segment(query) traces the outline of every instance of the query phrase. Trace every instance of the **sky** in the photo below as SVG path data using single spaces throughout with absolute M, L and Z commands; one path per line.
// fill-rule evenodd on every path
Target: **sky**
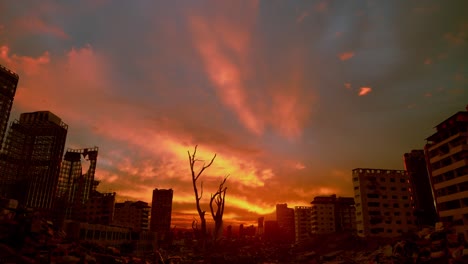
M 145 201 L 151 203 L 152 189 L 174 189 L 172 225 L 187 226 L 197 217 L 188 157 L 197 144 L 198 168 L 217 154 L 212 166 L 201 175 L 204 189 L 202 209 L 209 213 L 208 200 L 224 177 L 228 175 L 224 220 L 232 225 L 252 223 L 261 215 L 273 221 L 276 203 L 287 203 L 289 207 L 306 206 L 318 195 L 352 196 L 351 170 L 357 168 L 403 169 L 403 153 L 424 147 L 425 139 L 435 132 L 435 126 L 458 111 L 464 111 L 468 101 L 468 2 L 464 0 L 440 1 L 396 0 L 240 1 L 161 1 L 139 0 L 129 1 L 93 0 L 71 1 L 35 0 L 21 1 L 0 1 L 0 64 L 18 73 L 20 77 L 10 121 L 19 118 L 19 113 L 50 110 L 69 125 L 66 148 L 99 147 L 96 177 L 100 182 L 98 190 L 102 192 L 116 192 L 118 201 Z

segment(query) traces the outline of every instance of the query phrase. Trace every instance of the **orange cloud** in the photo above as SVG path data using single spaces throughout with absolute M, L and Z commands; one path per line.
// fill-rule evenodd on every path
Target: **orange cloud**
M 296 23 L 302 23 L 305 18 L 309 16 L 309 12 L 307 11 L 302 12 L 298 17 L 297 16 Z
M 351 89 L 351 83 L 345 83 L 344 85 L 346 89 Z
M 24 73 L 29 75 L 36 74 L 39 70 L 39 66 L 47 64 L 50 62 L 50 57 L 49 52 L 45 52 L 40 56 L 36 58 L 27 56 L 19 56 L 15 54 L 10 55 L 10 50 L 8 46 L 4 45 L 0 47 L 0 57 L 10 68 L 15 69 L 22 69 Z
M 28 32 L 37 33 L 48 34 L 56 37 L 62 39 L 68 39 L 69 37 L 62 29 L 54 25 L 48 24 L 38 17 L 33 15 L 29 15 L 31 16 L 26 16 L 16 21 L 17 24 L 20 30 Z
M 468 36 L 468 23 L 464 23 L 460 28 L 458 32 L 455 33 L 451 32 L 445 34 L 444 37 L 447 41 L 453 45 L 461 45 L 465 43 Z
M 288 63 L 292 66 L 290 72 L 282 75 L 285 79 L 275 79 L 261 87 L 256 88 L 265 90 L 253 101 L 255 92 L 247 84 L 252 77 L 249 70 L 255 62 L 249 61 L 251 30 L 256 13 L 257 6 L 252 6 L 247 10 L 240 10 L 244 13 L 249 13 L 243 23 L 234 23 L 225 19 L 221 16 L 207 16 L 203 17 L 191 14 L 189 18 L 189 28 L 192 34 L 194 45 L 203 62 L 206 74 L 213 85 L 219 97 L 225 106 L 237 114 L 238 119 L 247 130 L 258 136 L 262 135 L 269 125 L 271 126 L 283 136 L 290 139 L 299 137 L 310 112 L 312 97 L 307 95 L 303 90 L 303 69 L 296 65 L 304 65 L 301 61 L 301 55 L 294 54 L 292 61 Z
M 217 89 L 218 94 L 226 105 L 236 112 L 241 122 L 252 132 L 258 135 L 262 133 L 264 128 L 264 124 L 256 118 L 252 110 L 248 105 L 247 101 L 247 97 L 241 76 L 241 72 L 237 65 L 232 61 L 221 51 L 226 48 L 230 49 L 238 56 L 243 58 L 245 49 L 240 42 L 230 43 L 230 37 L 226 37 L 226 34 L 217 34 L 217 32 L 230 32 L 230 29 L 217 28 L 222 24 L 214 23 L 210 23 L 203 18 L 195 16 L 190 17 L 190 26 L 194 34 L 195 44 L 204 61 L 207 73 L 213 83 Z M 234 32 L 238 32 L 236 29 Z
M 351 59 L 353 56 L 354 58 L 355 53 L 351 51 L 349 52 L 345 52 L 338 55 L 339 59 L 343 61 L 345 61 Z
M 315 11 L 319 12 L 323 12 L 327 11 L 328 7 L 328 2 L 324 0 L 325 1 L 322 1 L 316 4 L 314 8 L 315 10 Z
M 372 90 L 372 88 L 368 87 L 360 87 L 359 93 L 358 94 L 359 96 L 363 96 L 369 94 Z

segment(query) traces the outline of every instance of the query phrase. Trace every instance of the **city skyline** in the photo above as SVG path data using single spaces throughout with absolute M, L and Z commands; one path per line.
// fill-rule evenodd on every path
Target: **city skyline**
M 343 4 L 332 1 L 314 1 L 310 3 L 256 2 L 238 2 L 120 3 L 87 0 L 79 7 L 74 4 L 59 4 L 54 1 L 0 4 L 6 15 L 0 17 L 0 63 L 20 76 L 10 121 L 20 118 L 18 113 L 48 110 L 60 116 L 69 126 L 66 147 L 79 149 L 96 145 L 100 150 L 95 176 L 101 183 L 97 190 L 117 192 L 118 200 L 150 201 L 153 188 L 174 189 L 173 222 L 191 221 L 197 217 L 187 154 L 197 144 L 199 158 L 209 161 L 216 152 L 217 158 L 203 176 L 206 197 L 215 190 L 220 180 L 228 174 L 225 219 L 238 223 L 255 222 L 260 215 L 274 215 L 276 203 L 286 203 L 290 206 L 308 206 L 316 195 L 353 196 L 352 170 L 361 167 L 399 170 L 404 168 L 403 154 L 424 147 L 426 138 L 435 132 L 435 126 L 456 112 L 466 110 L 468 80 L 466 47 L 467 43 L 468 21 L 462 14 L 468 7 L 464 1 L 455 1 L 449 5 L 436 1 L 405 3 L 366 1 Z

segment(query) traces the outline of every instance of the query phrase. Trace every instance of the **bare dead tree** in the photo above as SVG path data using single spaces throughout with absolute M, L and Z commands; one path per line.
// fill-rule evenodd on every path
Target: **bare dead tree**
M 206 241 L 206 222 L 205 215 L 206 211 L 202 210 L 200 205 L 200 201 L 203 195 L 203 181 L 200 181 L 200 193 L 199 191 L 197 182 L 202 174 L 207 168 L 211 166 L 214 161 L 216 157 L 216 153 L 207 165 L 204 161 L 202 168 L 197 172 L 195 172 L 195 164 L 201 160 L 196 159 L 197 144 L 195 146 L 193 154 L 188 151 L 189 162 L 191 171 L 192 181 L 194 192 L 196 203 L 197 211 L 200 218 L 201 226 L 201 232 L 200 236 L 203 250 L 205 249 Z
M 226 176 L 220 184 L 217 191 L 213 194 L 211 195 L 210 202 L 210 208 L 212 217 L 215 223 L 215 225 L 213 237 L 215 243 L 220 236 L 222 232 L 223 224 L 223 218 L 225 203 L 225 197 L 227 189 L 225 185 L 226 181 L 229 176 Z M 216 206 L 216 211 L 215 209 Z

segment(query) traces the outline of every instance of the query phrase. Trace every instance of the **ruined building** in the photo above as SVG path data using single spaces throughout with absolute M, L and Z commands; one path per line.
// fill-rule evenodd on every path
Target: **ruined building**
M 46 213 L 50 212 L 54 201 L 59 175 L 59 170 L 65 144 L 68 127 L 59 117 L 48 111 L 37 111 L 39 112 L 25 113 L 21 114 L 19 120 L 15 120 L 11 125 L 6 140 L 0 163 L 0 185 L 3 193 L 6 197 L 18 200 L 21 205 L 37 209 Z
M 466 111 L 461 111 L 455 114 L 436 126 L 437 132 L 426 139 L 427 143 L 425 147 L 425 151 L 429 173 L 433 188 L 439 220 L 454 226 L 458 234 L 462 234 L 468 239 L 468 106 Z
M 152 232 L 156 232 L 159 240 L 165 240 L 170 233 L 172 209 L 173 189 L 157 189 L 156 187 L 153 191 L 151 210 L 150 229 Z
M 435 208 L 431 184 L 427 169 L 425 156 L 423 150 L 413 150 L 409 153 L 405 153 L 404 158 L 405 170 L 407 171 L 410 181 L 415 206 L 414 213 L 418 224 L 421 229 L 424 226 L 434 226 L 437 220 L 437 214 Z
M 338 197 L 338 199 L 335 194 L 328 196 L 316 196 L 312 202 L 312 234 L 321 234 L 339 232 L 344 232 L 355 233 L 355 215 L 354 198 L 350 197 Z
M 98 183 L 94 178 L 97 163 L 98 147 L 93 148 L 77 149 L 68 149 L 65 154 L 61 165 L 57 190 L 55 211 L 56 213 L 56 221 L 62 221 L 65 219 L 78 219 L 80 215 L 80 210 L 96 189 Z M 83 164 L 85 167 L 85 171 L 83 174 Z
M 413 203 L 411 191 L 411 187 L 407 173 L 402 170 L 372 169 L 366 168 L 357 168 L 352 171 L 352 177 L 355 197 L 356 217 L 356 222 L 357 234 L 362 237 L 372 236 L 387 237 L 397 237 L 407 232 L 416 230 L 415 219 L 413 215 Z
M 6 131 L 8 126 L 8 122 L 16 90 L 18 84 L 19 76 L 15 73 L 1 65 L 0 66 L 0 148 L 1 148 Z
M 148 206 L 148 203 L 141 201 L 134 202 L 128 201 L 120 203 L 115 203 L 114 218 L 113 225 L 118 226 L 131 228 L 133 232 L 149 231 L 149 220 L 150 206 Z

